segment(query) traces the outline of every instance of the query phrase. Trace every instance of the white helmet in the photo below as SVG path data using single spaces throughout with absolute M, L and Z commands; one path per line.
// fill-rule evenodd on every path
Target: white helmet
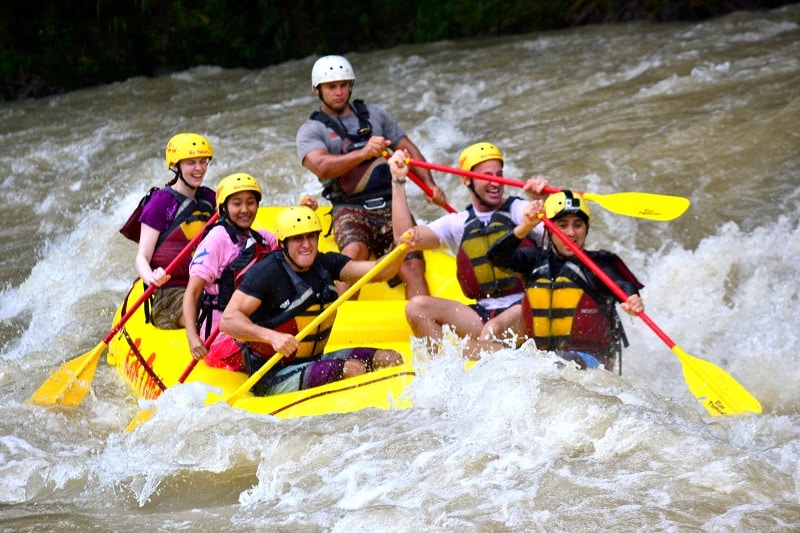
M 341 56 L 335 55 L 330 55 L 319 58 L 313 66 L 311 75 L 312 83 L 312 88 L 316 88 L 321 83 L 349 80 L 355 81 L 354 71 L 348 60 Z

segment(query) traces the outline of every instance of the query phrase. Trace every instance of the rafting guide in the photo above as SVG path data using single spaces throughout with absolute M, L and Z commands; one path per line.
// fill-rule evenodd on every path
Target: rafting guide
M 296 136 L 297 154 L 302 165 L 313 173 L 323 185 L 322 195 L 333 204 L 333 230 L 336 243 L 341 253 L 357 260 L 363 260 L 384 255 L 393 247 L 393 238 L 391 214 L 391 175 L 384 153 L 387 149 L 406 150 L 416 158 L 423 158 L 421 152 L 391 115 L 380 107 L 351 99 L 355 78 L 353 67 L 343 56 L 332 55 L 319 58 L 313 66 L 311 76 L 312 89 L 320 101 L 320 107 L 300 127 Z M 424 263 L 420 253 L 411 253 L 397 275 L 406 285 L 406 295 L 430 294 L 424 275 Z M 439 205 L 446 204 L 445 194 L 434 182 L 429 171 L 425 170 L 419 176 L 433 192 L 431 200 Z M 340 293 L 346 289 L 347 284 L 337 284 Z

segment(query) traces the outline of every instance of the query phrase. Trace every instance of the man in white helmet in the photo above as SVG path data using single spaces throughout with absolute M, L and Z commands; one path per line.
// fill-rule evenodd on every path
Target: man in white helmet
M 312 69 L 312 89 L 321 101 L 320 107 L 298 130 L 296 140 L 298 155 L 302 164 L 319 178 L 323 185 L 322 195 L 333 204 L 333 226 L 336 243 L 342 253 L 356 260 L 367 260 L 371 255 L 382 256 L 393 247 L 393 234 L 391 222 L 391 173 L 384 155 L 388 149 L 406 151 L 415 159 L 425 160 L 419 150 L 393 118 L 382 108 L 356 100 L 350 101 L 355 76 L 352 66 L 344 57 L 332 55 L 323 57 L 316 61 Z M 429 293 L 425 277 L 421 251 L 410 255 L 397 275 L 405 283 L 407 297 Z M 421 170 L 418 176 L 434 191 L 430 200 L 440 206 L 447 204 L 444 192 L 435 184 L 429 171 Z M 346 290 L 347 285 L 339 285 L 340 292 Z

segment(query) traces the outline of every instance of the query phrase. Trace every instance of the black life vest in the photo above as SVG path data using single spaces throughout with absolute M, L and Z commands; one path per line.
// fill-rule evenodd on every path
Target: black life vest
M 518 274 L 510 270 L 493 266 L 487 257 L 488 250 L 493 243 L 514 229 L 516 225 L 512 220 L 510 211 L 512 203 L 518 198 L 510 196 L 498 210 L 491 215 L 488 224 L 483 224 L 476 215 L 473 204 L 467 207 L 468 214 L 464 231 L 457 255 L 457 278 L 465 297 L 479 299 L 521 293 L 524 287 L 524 282 Z M 518 246 L 523 247 L 536 246 L 527 236 Z
M 391 172 L 386 158 L 381 156 L 361 163 L 340 177 L 329 179 L 321 179 L 323 186 L 322 196 L 329 200 L 334 205 L 352 205 L 365 204 L 371 200 L 385 200 L 384 204 L 388 205 L 391 198 Z M 316 110 L 311 114 L 310 119 L 318 121 L 336 133 L 342 140 L 342 150 L 344 154 L 363 147 L 372 135 L 372 128 L 369 118 L 369 110 L 362 100 L 354 100 L 350 106 L 352 111 L 359 121 L 359 130 L 354 134 L 348 133 L 340 122 L 320 110 Z
M 198 330 L 204 322 L 206 326 L 206 335 L 210 334 L 213 312 L 215 310 L 224 310 L 237 287 L 241 282 L 245 273 L 254 265 L 273 251 L 267 244 L 263 236 L 256 231 L 251 230 L 246 234 L 241 230 L 222 220 L 206 230 L 206 234 L 214 227 L 222 225 L 234 244 L 238 243 L 241 237 L 247 238 L 246 243 L 235 259 L 225 267 L 219 277 L 214 283 L 219 287 L 216 295 L 203 291 L 198 308 L 199 312 L 197 320 Z
M 257 322 L 261 326 L 284 333 L 295 335 L 338 298 L 338 294 L 333 280 L 327 271 L 315 264 L 310 269 L 310 274 L 323 280 L 323 288 L 316 292 L 308 283 L 304 282 L 288 263 L 282 251 L 277 251 L 269 257 L 274 257 L 281 265 L 294 286 L 293 292 L 295 296 L 283 310 L 268 319 Z M 333 313 L 317 327 L 315 331 L 301 339 L 299 349 L 289 358 L 283 358 L 272 371 L 279 369 L 300 359 L 311 360 L 323 355 L 337 313 Z M 271 358 L 275 353 L 271 345 L 265 342 L 248 342 L 247 346 L 250 353 L 264 360 Z

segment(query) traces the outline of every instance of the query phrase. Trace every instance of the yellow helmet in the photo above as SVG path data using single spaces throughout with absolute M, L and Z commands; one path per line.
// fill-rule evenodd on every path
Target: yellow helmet
M 251 191 L 255 193 L 257 202 L 261 202 L 262 193 L 259 185 L 255 178 L 250 175 L 243 173 L 237 173 L 228 176 L 221 180 L 216 189 L 216 196 L 217 208 L 219 209 L 224 205 L 226 200 L 232 195 L 244 191 Z
M 213 151 L 210 142 L 201 135 L 193 133 L 181 133 L 172 137 L 168 143 L 166 149 L 166 165 L 169 170 L 182 160 L 192 158 L 213 158 Z
M 590 211 L 586 201 L 574 194 L 569 190 L 563 190 L 559 192 L 549 195 L 545 201 L 544 205 L 545 209 L 545 216 L 551 220 L 555 220 L 570 214 L 575 215 L 582 219 L 588 227 L 590 219 Z
M 285 209 L 278 213 L 275 222 L 275 230 L 276 236 L 279 241 L 283 241 L 287 238 L 313 232 L 321 232 L 322 228 L 320 220 L 315 211 L 306 206 L 293 206 Z
M 470 146 L 463 150 L 458 160 L 458 167 L 462 170 L 471 171 L 473 167 L 484 161 L 491 160 L 499 160 L 503 165 L 503 156 L 501 151 L 493 144 L 486 142 L 480 142 Z

